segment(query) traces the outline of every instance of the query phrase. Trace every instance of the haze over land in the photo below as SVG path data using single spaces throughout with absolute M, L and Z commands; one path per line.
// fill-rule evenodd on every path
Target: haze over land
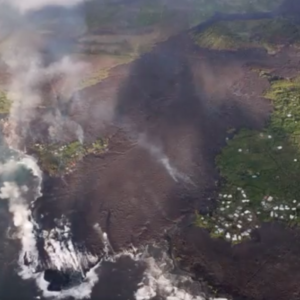
M 116 299 L 174 299 L 195 300 L 224 298 L 229 299 L 297 299 L 299 292 L 299 189 L 297 181 L 299 170 L 299 73 L 300 7 L 297 1 L 173 0 L 157 0 L 19 1 L 0 1 L 0 115 L 1 119 L 0 160 L 0 234 L 2 241 L 0 248 L 0 300 L 31 300 L 35 298 Z

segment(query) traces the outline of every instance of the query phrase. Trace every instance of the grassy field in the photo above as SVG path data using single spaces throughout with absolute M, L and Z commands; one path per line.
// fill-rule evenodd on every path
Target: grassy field
M 256 131 L 244 129 L 237 133 L 232 139 L 228 141 L 227 145 L 216 159 L 217 166 L 224 181 L 218 197 L 218 206 L 211 216 L 196 215 L 196 225 L 208 229 L 213 237 L 223 237 L 229 241 L 236 243 L 248 238 L 252 230 L 260 226 L 262 222 L 277 220 L 291 224 L 298 224 L 300 220 L 300 187 L 298 180 L 300 172 L 300 80 L 297 78 L 292 80 L 271 80 L 271 87 L 265 96 L 273 101 L 274 109 L 267 127 L 262 131 Z
M 190 26 L 198 25 L 197 24 L 206 20 L 212 16 L 217 12 L 226 13 L 238 13 L 261 12 L 266 12 L 271 11 L 278 7 L 282 2 L 282 0 L 276 0 L 272 1 L 268 0 L 254 0 L 250 1 L 244 0 L 213 0 L 209 1 L 203 0 L 193 0 L 191 2 L 189 14 Z
M 86 24 L 87 22 L 89 29 L 95 29 L 101 27 L 119 26 L 118 24 L 128 28 L 143 28 L 159 24 L 172 17 L 179 18 L 184 17 L 188 19 L 188 25 L 193 26 L 209 18 L 217 12 L 230 13 L 265 11 L 273 10 L 281 4 L 283 0 L 209 0 L 192 0 L 184 2 L 180 0 L 155 0 L 129 1 L 126 5 L 120 2 L 116 4 L 109 3 L 109 1 L 93 0 L 89 0 L 85 2 Z
M 130 1 L 125 5 L 121 2 L 112 5 L 109 1 L 93 0 L 89 0 L 85 2 L 85 12 L 87 24 L 90 31 L 101 29 L 110 30 L 117 32 L 124 29 L 136 29 L 151 28 L 156 32 L 160 32 L 169 23 L 174 25 L 174 18 L 185 18 L 187 21 L 185 26 L 189 27 L 204 21 L 213 15 L 217 12 L 228 13 L 263 11 L 269 11 L 277 7 L 281 2 L 281 0 L 272 1 L 268 0 L 255 0 L 251 1 L 245 0 L 213 0 L 209 1 L 203 0 L 192 0 L 184 3 L 178 0 L 170 1 L 154 0 Z M 128 48 L 132 49 L 131 53 L 119 53 L 119 57 L 126 57 L 108 67 L 98 68 L 80 82 L 79 89 L 82 89 L 97 84 L 109 76 L 111 68 L 121 64 L 130 62 L 136 58 L 142 53 L 151 49 L 153 45 L 161 39 L 166 39 L 149 32 L 142 35 L 125 33 L 118 34 L 88 35 L 80 40 L 81 46 L 88 54 L 102 56 L 104 51 L 122 51 L 122 47 L 118 48 L 118 43 L 125 42 L 128 44 Z M 194 36 L 195 40 L 201 45 L 206 47 L 220 49 L 231 49 L 240 46 L 248 47 L 251 43 L 252 36 L 257 37 L 257 32 L 260 31 L 262 35 L 261 40 L 270 51 L 273 51 L 274 46 L 265 42 L 268 38 L 266 36 L 266 30 L 261 30 L 267 24 L 260 22 L 237 22 L 222 24 L 213 27 L 209 29 L 200 36 Z M 283 25 L 283 20 L 279 25 L 277 22 L 269 23 L 267 32 L 271 37 L 273 31 L 281 30 L 284 33 L 291 30 Z
M 79 160 L 81 160 L 84 156 L 92 154 L 97 155 L 101 154 L 108 150 L 108 143 L 106 140 L 99 138 L 94 142 L 90 144 L 84 145 L 77 141 L 72 142 L 66 145 L 46 144 L 35 144 L 32 149 L 33 153 L 37 156 L 41 168 L 52 176 L 60 176 L 66 174 L 71 173 L 74 169 Z
M 295 23 L 291 20 L 284 18 L 277 18 L 270 20 L 261 20 L 239 21 L 224 21 L 217 23 L 201 33 L 193 36 L 192 37 L 199 46 L 206 48 L 217 50 L 235 50 L 243 48 L 245 49 L 251 47 L 263 47 L 271 54 L 279 50 L 282 45 L 291 45 L 300 46 L 300 25 Z
M 134 60 L 135 56 L 131 56 L 127 55 L 128 56 L 110 56 L 114 58 L 110 64 L 108 65 L 110 66 L 102 67 L 100 66 L 95 69 L 89 74 L 87 75 L 79 82 L 78 89 L 79 90 L 89 87 L 90 87 L 99 83 L 108 77 L 109 77 L 111 69 L 112 69 L 120 65 L 129 63 L 133 60 Z
M 11 103 L 11 102 L 7 97 L 5 92 L 1 91 L 0 92 L 0 114 L 8 114 L 10 109 Z
M 146 27 L 155 25 L 161 23 L 167 17 L 168 13 L 167 7 L 163 5 L 162 1 L 157 1 L 154 0 L 150 1 L 144 1 L 141 5 L 132 21 L 132 22 L 131 26 L 136 27 Z

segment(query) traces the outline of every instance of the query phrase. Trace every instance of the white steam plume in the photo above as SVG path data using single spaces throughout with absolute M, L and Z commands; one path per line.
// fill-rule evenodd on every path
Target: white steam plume
M 43 117 L 43 123 L 48 125 L 48 130 L 51 140 L 60 141 L 64 139 L 64 130 L 73 131 L 73 132 L 82 143 L 83 139 L 83 131 L 80 125 L 71 120 L 68 116 L 63 116 L 59 109 L 59 104 L 66 105 L 66 103 L 58 103 L 57 97 L 61 94 L 64 98 L 69 99 L 76 88 L 79 81 L 80 75 L 87 67 L 86 63 L 74 61 L 69 57 L 64 57 L 58 62 L 56 62 L 46 67 L 43 66 L 40 56 L 31 49 L 25 47 L 5 52 L 2 57 L 6 64 L 11 77 L 10 83 L 6 88 L 8 91 L 8 97 L 13 101 L 10 111 L 8 123 L 9 125 L 9 138 L 8 143 L 15 148 L 20 148 L 27 137 L 31 135 L 30 129 L 31 121 L 41 117 L 37 107 L 45 105 L 51 108 Z M 62 84 L 59 87 L 59 95 L 54 86 L 50 83 L 52 90 L 49 95 L 45 95 L 43 92 L 38 90 L 42 85 L 57 77 L 61 77 Z M 45 97 L 48 97 L 48 103 L 45 104 Z M 20 44 L 17 40 L 15 44 Z
M 171 164 L 170 160 L 163 152 L 161 148 L 156 145 L 155 145 L 147 140 L 145 135 L 140 135 L 138 142 L 143 148 L 147 149 L 154 158 L 158 160 L 158 161 L 165 169 L 173 180 L 176 182 L 182 181 L 189 184 L 193 184 L 192 180 L 185 174 L 179 171 L 176 167 Z
M 0 168 L 0 175 L 3 180 L 3 185 L 0 189 L 0 198 L 9 200 L 9 209 L 13 216 L 13 222 L 18 234 L 22 247 L 19 257 L 20 275 L 23 279 L 35 279 L 44 296 L 62 298 L 73 296 L 80 299 L 89 297 L 93 287 L 98 278 L 94 268 L 89 271 L 89 266 L 96 264 L 99 258 L 90 254 L 85 250 L 79 251 L 72 241 L 72 235 L 69 224 L 63 220 L 49 232 L 43 231 L 41 238 L 44 242 L 44 250 L 47 256 L 46 262 L 41 260 L 37 246 L 38 231 L 40 231 L 39 225 L 34 220 L 31 211 L 35 201 L 41 194 L 42 173 L 36 162 L 32 157 L 18 153 L 17 158 L 11 159 Z M 13 100 L 8 121 L 9 127 L 7 141 L 12 148 L 19 149 L 30 131 L 30 122 L 38 116 L 36 110 L 37 106 L 43 102 L 43 96 L 38 91 L 37 87 L 42 82 L 61 73 L 69 79 L 71 90 L 77 73 L 82 70 L 83 65 L 79 63 L 73 63 L 70 59 L 65 57 L 61 61 L 46 67 L 42 65 L 37 55 L 29 51 L 26 59 L 17 51 L 17 55 L 5 56 L 5 61 L 12 75 L 12 79 L 8 88 L 8 94 Z M 69 287 L 59 292 L 48 290 L 49 282 L 44 280 L 44 272 L 46 268 L 64 272 L 75 272 L 81 278 L 74 287 Z M 62 118 L 58 118 L 49 119 L 45 117 L 43 121 L 49 125 L 49 129 L 54 130 L 55 138 L 59 139 L 64 130 L 65 125 L 72 122 L 66 117 Z M 21 185 L 14 180 L 14 174 L 18 174 L 23 167 L 34 175 L 34 181 Z M 83 131 L 77 126 L 76 131 L 81 141 L 83 140 Z
M 9 210 L 13 217 L 13 221 L 14 225 L 17 230 L 17 235 L 21 241 L 22 249 L 19 258 L 19 264 L 21 268 L 20 275 L 24 278 L 28 278 L 30 273 L 35 272 L 32 270 L 28 270 L 24 264 L 23 260 L 25 254 L 28 261 L 33 262 L 29 267 L 35 269 L 39 261 L 34 232 L 34 222 L 32 221 L 32 217 L 30 209 L 30 205 L 41 195 L 41 184 L 42 176 L 39 168 L 35 161 L 31 157 L 25 156 L 16 160 L 11 160 L 0 166 L 0 174 L 2 179 L 4 180 L 3 185 L 0 189 L 0 198 L 9 200 Z M 24 184 L 20 186 L 14 181 L 14 174 L 21 172 L 24 167 L 27 171 L 31 171 L 34 176 L 34 184 L 29 187 Z M 26 199 L 29 195 L 32 196 L 32 203 Z

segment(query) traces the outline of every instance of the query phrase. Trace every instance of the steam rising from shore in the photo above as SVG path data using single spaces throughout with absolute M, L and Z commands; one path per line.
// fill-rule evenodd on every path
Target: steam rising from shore
M 71 229 L 71 224 L 64 218 L 57 221 L 56 227 L 49 231 L 44 231 L 33 217 L 32 212 L 36 200 L 41 197 L 42 173 L 35 159 L 21 152 L 29 139 L 32 143 L 41 137 L 41 133 L 35 132 L 31 122 L 38 120 L 48 130 L 48 140 L 59 141 L 72 131 L 82 143 L 84 138 L 84 133 L 81 127 L 64 114 L 62 108 L 75 91 L 82 74 L 86 69 L 87 65 L 66 55 L 55 61 L 45 61 L 43 50 L 49 50 L 56 58 L 55 47 L 47 48 L 43 43 L 43 37 L 36 26 L 28 20 L 24 21 L 23 15 L 18 15 L 18 10 L 24 13 L 28 10 L 38 9 L 48 5 L 55 5 L 72 6 L 80 1 L 42 1 L 38 0 L 24 1 L 12 1 L 0 1 L 0 5 L 7 4 L 15 6 L 17 10 L 13 11 L 12 18 L 6 23 L 6 19 L 0 20 L 1 25 L 10 33 L 7 41 L 1 48 L 1 59 L 9 76 L 9 80 L 2 85 L 12 103 L 8 119 L 5 124 L 5 139 L 10 149 L 7 156 L 3 158 L 4 162 L 0 166 L 0 198 L 8 201 L 17 237 L 21 243 L 21 249 L 18 262 L 20 268 L 19 275 L 24 279 L 34 279 L 45 297 L 54 297 L 58 298 L 73 297 L 80 299 L 89 297 L 93 286 L 98 280 L 95 270 L 99 264 L 100 258 L 88 252 L 84 246 L 80 247 L 74 244 Z M 69 285 L 61 287 L 57 286 L 57 276 L 61 276 L 60 272 L 71 278 Z M 42 257 L 38 241 L 42 241 Z M 51 109 L 42 110 L 46 105 Z M 24 28 L 17 27 L 24 24 Z
M 72 233 L 70 229 L 70 225 L 67 220 L 63 218 L 57 222 L 57 226 L 50 231 L 41 231 L 38 223 L 35 222 L 31 210 L 37 198 L 41 196 L 42 173 L 36 162 L 32 157 L 19 153 L 15 153 L 14 158 L 9 160 L 0 166 L 0 176 L 2 184 L 0 187 L 0 198 L 9 202 L 9 210 L 12 215 L 14 227 L 17 232 L 16 236 L 20 239 L 21 245 L 21 249 L 18 262 L 20 267 L 19 274 L 23 279 L 35 279 L 38 286 L 45 297 L 55 297 L 60 299 L 72 296 L 78 299 L 88 298 L 91 294 L 92 288 L 98 280 L 96 269 L 99 264 L 99 258 L 91 254 L 82 247 L 80 251 L 72 241 Z M 75 282 L 71 282 L 71 285 L 61 291 L 56 291 L 51 288 L 51 283 L 45 280 L 47 270 L 52 270 L 66 273 L 71 272 Z M 37 239 L 44 240 L 44 250 L 47 255 L 47 259 L 42 259 L 37 244 Z
M 173 262 L 167 254 L 167 245 L 161 245 L 159 246 L 153 245 L 146 248 L 143 253 L 138 255 L 138 259 L 142 259 L 147 266 L 144 275 L 143 279 L 140 283 L 138 289 L 135 293 L 136 300 L 150 300 L 156 297 L 160 299 L 169 300 L 228 300 L 224 298 L 213 298 L 209 297 L 203 293 L 203 286 L 198 282 L 193 281 L 188 275 L 182 274 L 175 274 L 174 271 L 175 268 Z
M 21 241 L 22 249 L 19 258 L 19 264 L 21 267 L 20 275 L 26 279 L 31 271 L 27 270 L 22 262 L 24 255 L 28 255 L 28 260 L 33 262 L 32 268 L 36 268 L 36 264 L 38 263 L 38 254 L 36 248 L 36 240 L 33 232 L 36 225 L 32 219 L 31 212 L 29 208 L 30 204 L 26 199 L 29 195 L 32 196 L 34 202 L 41 194 L 41 183 L 42 177 L 40 169 L 34 160 L 28 156 L 24 156 L 18 160 L 10 160 L 0 167 L 0 171 L 1 179 L 4 180 L 3 185 L 0 189 L 0 198 L 9 200 L 9 210 L 13 217 L 13 223 L 17 230 L 17 235 Z M 18 173 L 25 172 L 31 172 L 34 177 L 29 188 L 24 182 L 19 185 L 14 179 L 18 177 Z

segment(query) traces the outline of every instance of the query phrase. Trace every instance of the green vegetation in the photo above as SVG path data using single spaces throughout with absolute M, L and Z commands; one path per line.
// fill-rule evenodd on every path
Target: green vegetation
M 131 56 L 119 56 L 120 59 L 113 64 L 108 68 L 104 68 L 100 69 L 93 73 L 89 76 L 81 81 L 78 86 L 78 90 L 84 89 L 88 87 L 90 87 L 99 83 L 108 77 L 112 69 L 120 65 L 130 63 L 136 57 L 133 55 Z
M 279 220 L 297 225 L 300 220 L 300 186 L 298 182 L 300 175 L 300 82 L 298 78 L 293 80 L 279 80 L 271 81 L 271 86 L 265 96 L 273 101 L 274 109 L 267 127 L 261 131 L 256 131 L 244 129 L 237 133 L 232 139 L 228 141 L 227 145 L 215 160 L 224 181 L 218 198 L 219 205 L 211 217 L 196 215 L 196 225 L 208 229 L 214 237 L 224 237 L 234 243 L 239 242 L 249 237 L 251 230 L 260 226 L 263 221 Z
M 120 25 L 123 28 L 143 28 L 155 25 L 168 18 L 172 17 L 179 20 L 183 18 L 187 19 L 189 25 L 193 26 L 208 19 L 217 12 L 228 13 L 256 12 L 271 11 L 281 4 L 283 0 L 209 0 L 192 0 L 184 2 L 180 0 L 154 0 L 130 1 L 125 4 L 120 1 L 116 4 L 106 0 L 87 0 L 85 3 L 85 17 L 89 30 L 98 29 L 101 27 L 110 28 L 115 28 Z
M 101 138 L 90 144 L 86 145 L 81 144 L 78 140 L 65 145 L 49 144 L 35 144 L 32 150 L 38 158 L 40 164 L 43 170 L 47 171 L 52 176 L 65 174 L 73 171 L 76 166 L 77 162 L 87 155 L 92 154 L 96 155 L 104 153 L 108 148 L 108 142 Z
M 112 25 L 118 13 L 121 9 L 122 8 L 117 5 L 110 5 L 106 3 L 103 1 L 92 0 L 89 0 L 85 1 L 85 20 L 87 25 L 89 29 L 96 29 L 101 26 Z
M 278 7 L 282 2 L 282 0 L 273 0 L 275 1 L 267 0 L 254 0 L 250 1 L 244 0 L 213 0 L 209 1 L 203 0 L 192 0 L 190 6 L 191 6 L 191 10 L 189 14 L 190 25 L 193 26 L 199 23 L 204 21 L 213 16 L 216 12 L 227 13 L 239 13 L 262 12 L 266 12 L 271 11 Z
M 165 7 L 162 1 L 158 0 L 144 0 L 141 2 L 135 2 L 126 4 L 122 3 L 110 3 L 105 1 L 93 0 L 89 0 L 85 2 L 85 8 L 86 22 L 90 30 L 96 29 L 100 27 L 107 27 L 116 25 L 122 22 L 122 26 L 126 28 L 143 28 L 155 25 L 159 23 L 162 19 L 164 15 L 165 11 Z
M 206 30 L 192 37 L 199 46 L 217 50 L 235 50 L 243 48 L 245 49 L 251 47 L 263 47 L 271 54 L 276 52 L 283 45 L 289 45 L 300 46 L 300 25 L 293 22 L 292 20 L 284 18 L 277 18 L 275 19 L 240 21 L 222 21 L 217 23 Z
M 109 69 L 102 69 L 97 72 L 96 72 L 89 77 L 86 78 L 82 80 L 79 84 L 78 90 L 83 89 L 84 89 L 91 86 L 95 85 L 99 83 L 103 80 L 107 78 L 109 75 Z
M 124 38 L 124 39 L 120 41 L 116 41 L 108 42 L 107 43 L 94 41 L 88 42 L 78 43 L 78 49 L 80 53 L 88 54 L 89 55 L 107 55 L 119 58 L 123 56 L 129 56 L 133 53 L 133 48 L 130 42 Z
M 8 114 L 10 109 L 11 103 L 11 102 L 7 97 L 5 92 L 1 91 L 0 92 L 0 114 Z
M 159 1 L 152 0 L 150 1 L 144 1 L 133 21 L 133 26 L 136 27 L 145 27 L 152 26 L 159 23 L 166 17 L 165 14 L 167 12 L 165 8 L 167 8 Z

